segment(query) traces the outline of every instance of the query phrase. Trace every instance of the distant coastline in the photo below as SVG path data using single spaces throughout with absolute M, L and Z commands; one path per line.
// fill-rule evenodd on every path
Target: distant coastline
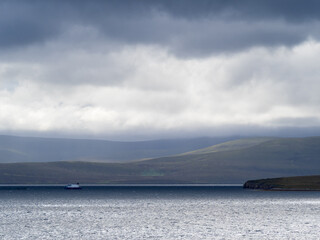
M 241 189 L 242 184 L 81 184 L 82 189 L 89 190 L 106 189 L 165 189 L 163 188 L 172 189 L 181 189 L 179 190 L 188 189 L 220 189 L 224 188 L 233 189 Z M 57 190 L 61 190 L 65 189 L 65 185 L 61 184 L 0 184 L 0 190 L 33 190 L 40 189 Z
M 320 166 L 319 158 L 320 154 L 320 137 L 294 138 L 266 138 L 262 137 L 238 139 L 229 141 L 225 139 L 209 139 L 205 138 L 190 140 L 168 140 L 133 143 L 117 143 L 105 141 L 91 141 L 87 140 L 79 141 L 67 139 L 51 139 L 46 141 L 36 138 L 9 138 L 0 136 L 0 156 L 0 184 L 64 184 L 79 182 L 83 184 L 185 184 L 242 183 L 249 179 L 261 179 L 266 176 L 273 178 L 285 176 L 318 175 Z M 249 188 L 284 189 L 282 185 L 278 186 L 274 181 L 269 185 L 268 181 L 262 184 L 250 183 Z M 218 143 L 212 145 L 211 140 Z M 299 190 L 305 186 L 298 186 Z M 146 155 L 152 158 L 145 159 Z

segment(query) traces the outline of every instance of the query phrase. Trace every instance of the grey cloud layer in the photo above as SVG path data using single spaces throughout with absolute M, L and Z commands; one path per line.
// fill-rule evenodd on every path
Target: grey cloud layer
M 78 1 L 39 0 L 21 1 L 0 1 L 0 132 L 25 132 L 90 136 L 143 135 L 148 138 L 184 135 L 222 135 L 266 133 L 274 135 L 278 132 L 288 135 L 293 127 L 302 133 L 305 128 L 319 131 L 320 121 L 320 99 L 319 94 L 320 30 L 320 1 L 256 1 L 227 1 L 182 0 L 154 1 L 150 0 Z
M 0 61 L 0 131 L 10 130 L 15 131 L 61 132 L 77 134 L 125 134 L 129 132 L 142 135 L 166 133 L 168 135 L 179 132 L 198 134 L 237 134 L 245 132 L 251 134 L 258 130 L 266 128 L 301 127 L 319 127 L 319 69 L 320 43 L 313 41 L 307 41 L 294 48 L 278 48 L 272 51 L 268 48 L 254 49 L 231 55 L 222 55 L 196 59 L 182 59 L 166 53 L 162 48 L 141 47 L 128 47 L 113 53 L 109 51 L 103 52 L 103 45 L 99 45 L 95 51 L 83 51 L 73 48 L 56 54 L 55 50 L 61 45 L 47 46 L 38 49 L 40 57 L 32 62 L 19 60 L 28 52 L 21 52 L 21 57 L 17 56 L 17 61 L 8 62 Z M 35 49 L 28 50 L 35 54 Z
M 197 1 L 153 1 L 149 0 L 101 1 L 46 1 L 34 0 L 32 1 L 1 1 L 0 6 L 0 48 L 4 49 L 20 47 L 41 43 L 55 39 L 78 26 L 94 28 L 106 41 L 122 42 L 124 44 L 153 44 L 165 47 L 179 56 L 199 56 L 217 53 L 237 51 L 254 46 L 267 46 L 292 45 L 300 43 L 309 37 L 318 39 L 320 2 L 316 1 L 294 1 L 290 0 L 270 1 L 228 1 L 224 0 L 216 1 L 203 0 Z

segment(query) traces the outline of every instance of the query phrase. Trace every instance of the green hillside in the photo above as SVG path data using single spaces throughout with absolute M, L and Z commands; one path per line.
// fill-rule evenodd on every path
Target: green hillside
M 197 150 L 184 153 L 181 155 L 196 154 L 204 154 L 216 152 L 227 151 L 231 151 L 243 149 L 252 147 L 271 140 L 273 140 L 276 138 L 249 138 L 247 139 L 240 139 L 226 142 L 219 144 L 214 145 L 209 147 Z
M 217 151 L 200 150 L 186 154 L 152 159 L 143 161 L 126 163 L 69 162 L 33 163 L 8 163 L 0 164 L 0 183 L 61 183 L 72 182 L 93 183 L 242 183 L 249 179 L 273 178 L 285 176 L 318 175 L 320 171 L 320 137 L 313 137 L 309 138 L 279 138 L 264 140 L 260 138 L 256 140 L 252 139 L 243 140 L 243 144 L 237 144 L 233 141 L 225 144 L 229 146 L 229 150 Z M 222 148 L 214 146 L 209 149 Z

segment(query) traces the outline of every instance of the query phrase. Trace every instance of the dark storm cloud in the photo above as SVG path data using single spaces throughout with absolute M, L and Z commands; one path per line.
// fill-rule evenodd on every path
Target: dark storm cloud
M 178 55 L 189 55 L 193 56 L 207 54 L 214 52 L 236 51 L 253 46 L 264 46 L 293 45 L 299 43 L 309 37 L 318 38 L 318 25 L 320 5 L 320 1 L 294 1 L 290 0 L 268 1 L 258 1 L 254 0 L 234 1 L 223 0 L 217 1 L 202 0 L 198 1 L 189 0 L 161 1 L 144 0 L 102 1 L 42 1 L 38 0 L 28 1 L 10 1 L 0 2 L 0 47 L 5 49 L 40 43 L 54 39 L 70 29 L 78 26 L 91 27 L 97 30 L 106 40 L 126 44 L 156 44 L 167 48 Z
M 276 1 L 264 0 L 244 0 L 240 1 L 232 0 L 223 0 L 213 1 L 209 0 L 191 1 L 193 0 L 187 1 L 182 0 L 172 1 L 169 0 L 158 3 L 158 6 L 174 16 L 185 18 L 194 18 L 213 17 L 218 16 L 226 19 L 229 18 L 240 20 L 258 20 L 279 18 L 294 22 L 301 21 L 305 21 L 319 18 L 319 14 L 320 2 L 315 0 L 300 1 L 298 0 L 280 0 Z M 153 2 L 159 2 L 158 0 Z
M 40 42 L 54 36 L 59 32 L 60 24 L 59 22 L 52 21 L 51 19 L 55 14 L 48 14 L 47 9 L 43 4 L 39 5 L 38 2 L 32 1 L 28 2 L 24 1 L 2 1 L 0 4 L 0 46 L 3 48 L 24 46 L 30 44 Z

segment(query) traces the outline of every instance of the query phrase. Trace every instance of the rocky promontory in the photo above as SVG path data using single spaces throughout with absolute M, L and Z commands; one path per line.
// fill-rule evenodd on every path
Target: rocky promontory
M 300 191 L 320 191 L 320 175 L 315 175 L 317 176 L 307 176 L 289 177 L 277 178 L 273 178 L 254 180 L 250 180 L 244 183 L 243 187 L 249 189 L 272 190 L 280 190 L 295 191 L 293 190 Z

